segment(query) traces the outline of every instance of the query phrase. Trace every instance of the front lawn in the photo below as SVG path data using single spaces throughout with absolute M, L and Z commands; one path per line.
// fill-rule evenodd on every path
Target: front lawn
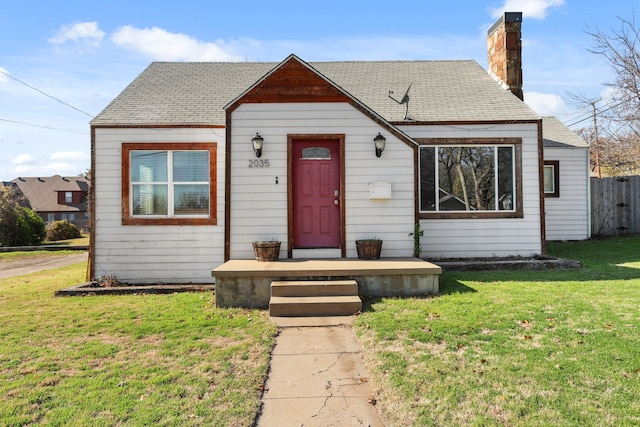
M 640 237 L 549 245 L 551 255 L 582 260 L 583 270 L 525 272 L 515 271 L 443 273 L 440 296 L 434 298 L 380 299 L 365 301 L 365 310 L 354 327 L 364 345 L 377 405 L 390 426 L 471 425 L 548 426 L 639 425 L 640 414 Z M 260 393 L 276 331 L 265 310 L 215 309 L 212 293 L 54 298 L 52 291 L 83 282 L 85 263 L 0 281 L 0 426 L 46 424 L 55 426 L 186 425 L 250 426 L 260 405 Z
M 391 425 L 455 425 L 564 426 L 639 425 L 640 419 L 640 237 L 551 244 L 550 255 L 582 260 L 584 268 L 580 270 L 550 271 L 515 271 L 444 273 L 441 279 L 441 295 L 435 298 L 370 300 L 357 322 L 357 332 L 363 344 L 379 408 Z
M 269 355 L 276 331 L 265 311 L 215 308 L 211 292 L 150 295 L 53 298 L 53 291 L 84 282 L 86 263 L 80 263 L 70 267 L 0 280 L 0 425 L 12 426 L 42 424 L 57 426 L 112 426 L 167 425 L 248 426 L 252 423 L 260 403 L 261 387 L 266 375 Z

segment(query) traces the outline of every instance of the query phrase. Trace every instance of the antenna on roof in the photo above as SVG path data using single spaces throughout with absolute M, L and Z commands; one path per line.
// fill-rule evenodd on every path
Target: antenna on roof
M 395 92 L 389 90 L 388 97 L 390 98 L 400 105 L 404 104 L 405 106 L 405 113 L 404 120 L 408 120 L 408 114 L 409 104 L 408 104 L 410 99 L 408 94 L 410 89 L 412 86 L 413 82 L 411 82 L 400 101 L 396 99 L 391 95 Z

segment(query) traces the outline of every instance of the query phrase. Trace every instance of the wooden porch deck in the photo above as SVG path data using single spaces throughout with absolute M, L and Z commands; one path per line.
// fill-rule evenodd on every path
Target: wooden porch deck
M 378 260 L 340 259 L 283 259 L 273 262 L 260 262 L 253 260 L 231 260 L 211 271 L 216 283 L 216 304 L 220 307 L 238 306 L 245 307 L 267 307 L 270 299 L 270 286 L 272 281 L 295 280 L 355 280 L 358 284 L 359 294 L 363 296 L 415 296 L 439 293 L 439 276 L 442 271 L 441 267 L 418 258 L 387 258 Z

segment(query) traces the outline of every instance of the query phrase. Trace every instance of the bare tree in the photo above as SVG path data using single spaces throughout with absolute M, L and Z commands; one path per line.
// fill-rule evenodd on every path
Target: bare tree
M 589 51 L 603 57 L 609 63 L 615 74 L 615 80 L 606 84 L 614 89 L 615 103 L 611 111 L 615 113 L 611 118 L 615 121 L 623 122 L 635 135 L 640 136 L 640 28 L 636 27 L 634 18 L 630 20 L 619 18 L 620 28 L 608 34 L 597 30 L 587 33 L 592 36 L 596 46 Z
M 631 20 L 618 17 L 619 28 L 613 29 L 608 34 L 598 29 L 586 31 L 594 40 L 594 47 L 588 50 L 605 59 L 612 69 L 615 76 L 614 81 L 604 83 L 612 89 L 612 97 L 606 101 L 589 99 L 578 95 L 570 94 L 571 98 L 593 112 L 593 121 L 592 128 L 580 129 L 577 133 L 591 144 L 591 153 L 592 171 L 600 176 L 620 176 L 640 173 L 640 30 L 632 16 Z

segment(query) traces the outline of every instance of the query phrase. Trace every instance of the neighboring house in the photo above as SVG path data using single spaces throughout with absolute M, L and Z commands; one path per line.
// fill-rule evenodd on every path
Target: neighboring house
M 30 208 L 38 214 L 48 223 L 60 220 L 68 220 L 82 230 L 87 225 L 88 215 L 87 207 L 89 186 L 88 180 L 82 176 L 70 177 L 62 177 L 58 175 L 48 177 L 20 177 L 11 181 L 19 190 L 28 202 Z
M 546 235 L 546 240 L 582 240 L 590 237 L 591 231 L 590 219 L 589 156 L 589 145 L 554 117 L 543 117 L 544 168 L 543 177 L 544 182 Z
M 9 194 L 17 196 L 19 198 L 21 198 L 22 194 L 17 186 L 14 182 L 8 181 L 0 181 L 0 190 L 8 191 L 10 193 Z
M 91 277 L 110 273 L 127 282 L 211 282 L 211 269 L 231 259 L 253 259 L 252 241 L 282 240 L 281 258 L 355 258 L 355 239 L 375 237 L 383 239 L 382 257 L 404 257 L 412 255 L 414 225 L 419 222 L 424 234 L 421 240 L 424 258 L 527 256 L 544 253 L 545 221 L 542 119 L 522 101 L 520 13 L 507 13 L 488 32 L 490 75 L 476 61 L 369 61 L 308 63 L 293 54 L 279 63 L 153 63 L 91 122 L 93 195 Z M 561 171 L 572 172 L 563 162 L 571 162 L 576 150 L 557 151 Z M 575 179 L 587 179 L 585 169 Z

